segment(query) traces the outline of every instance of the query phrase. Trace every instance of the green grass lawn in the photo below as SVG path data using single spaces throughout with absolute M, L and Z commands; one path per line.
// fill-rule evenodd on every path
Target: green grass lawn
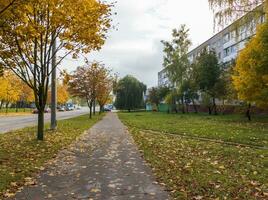
M 228 142 L 232 142 L 260 146 L 266 146 L 268 149 L 268 116 L 264 117 L 253 118 L 253 122 L 248 122 L 246 118 L 240 115 L 226 115 L 210 116 L 206 114 L 172 114 L 160 113 L 143 112 L 139 113 L 120 113 L 120 117 L 128 126 L 135 127 L 142 129 L 146 129 L 164 132 L 181 135 L 199 137 L 220 140 Z
M 241 137 L 242 143 L 258 145 L 263 145 L 267 144 L 267 119 L 263 118 L 257 120 L 251 123 L 246 122 L 238 116 L 219 116 L 193 115 L 170 115 L 158 113 L 118 113 L 121 120 L 127 125 L 144 157 L 153 169 L 158 181 L 164 185 L 170 192 L 173 199 L 211 199 L 215 200 L 228 199 L 242 199 L 247 200 L 256 199 L 268 199 L 268 150 L 234 145 L 229 145 L 208 141 L 203 141 L 196 138 L 189 138 L 178 135 L 174 133 L 184 133 L 191 136 L 204 137 L 229 141 L 240 142 Z M 249 137 L 254 137 L 258 139 L 252 141 Z M 153 132 L 145 129 L 152 129 L 158 132 Z M 162 131 L 169 132 L 174 134 L 166 134 Z M 229 134 L 234 135 L 231 138 Z
M 96 115 L 90 120 L 87 114 L 84 116 L 80 116 L 72 119 L 62 120 L 58 122 L 58 127 L 57 131 L 51 131 L 47 130 L 45 134 L 45 141 L 41 142 L 36 140 L 36 128 L 27 128 L 0 135 L 0 200 L 3 196 L 5 191 L 9 188 L 9 193 L 24 184 L 25 177 L 28 177 L 39 171 L 45 163 L 55 157 L 58 151 L 66 147 L 74 141 L 80 135 L 104 116 L 102 115 Z M 48 129 L 48 125 L 46 125 L 46 129 Z
M 6 110 L 7 109 L 3 108 L 1 109 L 0 110 L 0 115 L 7 115 L 5 114 L 10 115 L 20 115 L 31 114 L 33 109 L 29 108 L 17 108 L 19 109 L 13 108 L 8 108 L 7 113 Z

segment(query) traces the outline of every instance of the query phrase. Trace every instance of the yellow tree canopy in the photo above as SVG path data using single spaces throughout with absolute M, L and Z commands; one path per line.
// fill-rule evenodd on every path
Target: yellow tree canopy
M 234 69 L 233 82 L 234 86 L 238 93 L 238 97 L 242 100 L 250 102 L 255 103 L 260 106 L 268 106 L 268 22 L 266 24 L 259 26 L 256 36 L 250 40 L 245 49 L 243 49 L 239 55 Z
M 107 98 L 108 100 L 107 94 L 107 92 L 109 97 L 110 92 L 107 90 L 111 91 L 112 89 L 113 80 L 111 79 L 110 72 L 109 70 L 105 68 L 105 66 L 97 62 L 93 62 L 93 63 L 86 62 L 86 65 L 82 67 L 78 67 L 74 74 L 72 75 L 70 80 L 69 83 L 69 90 L 72 95 L 78 97 L 85 98 L 89 104 L 90 103 L 91 103 L 96 100 L 96 99 L 101 101 L 101 104 Z
M 20 95 L 20 99 L 21 101 L 30 102 L 35 102 L 34 94 L 33 91 L 28 85 L 21 81 L 22 87 L 22 89 Z
M 37 99 L 37 102 L 45 102 L 47 95 L 47 88 L 50 82 L 49 77 L 53 70 L 50 64 L 54 56 L 52 49 L 54 42 L 58 42 L 54 53 L 60 52 L 60 56 L 57 60 L 55 68 L 66 56 L 71 55 L 75 58 L 81 53 L 88 53 L 94 50 L 99 50 L 106 40 L 106 33 L 110 27 L 111 19 L 111 5 L 107 3 L 96 0 L 20 0 L 16 0 L 14 4 L 1 15 L 0 22 L 0 65 L 10 69 L 34 90 L 35 98 L 41 97 L 43 99 Z M 0 5 L 6 5 L 6 0 L 0 0 Z M 40 103 L 39 107 L 45 107 Z
M 60 104 L 65 104 L 69 99 L 69 94 L 67 85 L 63 84 L 59 82 L 57 84 L 57 103 Z M 49 91 L 48 94 L 48 99 L 47 101 L 50 105 L 51 101 L 51 91 Z
M 110 93 L 111 94 L 113 87 L 113 80 L 108 71 L 103 73 L 103 78 L 99 83 L 97 87 L 97 94 L 96 98 L 100 106 L 102 107 L 107 103 L 112 102 Z
M 58 104 L 65 104 L 69 99 L 69 94 L 67 90 L 67 85 L 66 85 L 61 84 L 57 86 L 57 100 Z
M 6 72 L 3 77 L 0 77 L 0 99 L 6 102 L 13 103 L 14 103 L 19 100 L 20 100 L 20 95 L 22 91 L 22 85 L 20 79 L 17 78 L 14 74 L 10 72 Z

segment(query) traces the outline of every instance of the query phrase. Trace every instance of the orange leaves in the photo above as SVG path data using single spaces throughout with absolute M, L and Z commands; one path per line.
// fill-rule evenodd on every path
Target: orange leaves
M 87 65 L 82 67 L 80 67 L 77 69 L 69 82 L 69 87 L 70 93 L 76 96 L 80 97 L 85 98 L 89 101 L 92 101 L 97 100 L 102 107 L 107 101 L 111 92 L 112 88 L 112 80 L 113 80 L 110 74 L 110 71 L 103 66 L 105 65 L 102 65 L 96 62 L 90 63 L 92 64 L 87 63 Z

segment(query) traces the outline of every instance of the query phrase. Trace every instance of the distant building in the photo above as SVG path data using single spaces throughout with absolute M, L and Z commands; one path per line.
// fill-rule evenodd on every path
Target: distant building
M 189 60 L 192 64 L 196 60 L 203 50 L 214 51 L 216 54 L 220 63 L 227 64 L 233 61 L 237 58 L 238 53 L 245 47 L 245 45 L 250 38 L 255 35 L 256 31 L 257 24 L 263 23 L 265 20 L 265 16 L 263 15 L 256 21 L 244 24 L 236 29 L 234 28 L 233 23 L 200 45 L 189 52 L 188 55 Z M 165 69 L 158 73 L 158 86 L 164 86 L 171 83 L 169 82 L 166 71 Z
M 167 87 L 171 86 L 171 83 L 169 79 L 167 74 L 167 70 L 165 69 L 164 69 L 158 73 L 158 86 Z

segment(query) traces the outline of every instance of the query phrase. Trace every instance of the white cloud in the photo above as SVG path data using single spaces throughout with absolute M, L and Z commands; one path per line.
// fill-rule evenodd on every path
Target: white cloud
M 193 46 L 200 44 L 209 38 L 213 33 L 213 16 L 208 6 L 207 0 L 119 0 L 115 6 L 114 11 L 118 13 L 114 18 L 114 23 L 118 30 L 112 30 L 106 43 L 100 52 L 95 52 L 88 56 L 90 59 L 101 60 L 110 68 L 117 72 L 122 76 L 130 74 L 135 76 L 149 86 L 157 85 L 157 74 L 162 68 L 163 55 L 162 50 L 161 40 L 169 40 L 171 37 L 171 30 L 178 27 L 182 24 L 186 24 L 190 31 L 190 38 L 193 42 Z M 77 66 L 82 64 L 82 60 L 76 61 L 72 61 L 69 59 L 62 65 L 66 68 L 73 69 Z

